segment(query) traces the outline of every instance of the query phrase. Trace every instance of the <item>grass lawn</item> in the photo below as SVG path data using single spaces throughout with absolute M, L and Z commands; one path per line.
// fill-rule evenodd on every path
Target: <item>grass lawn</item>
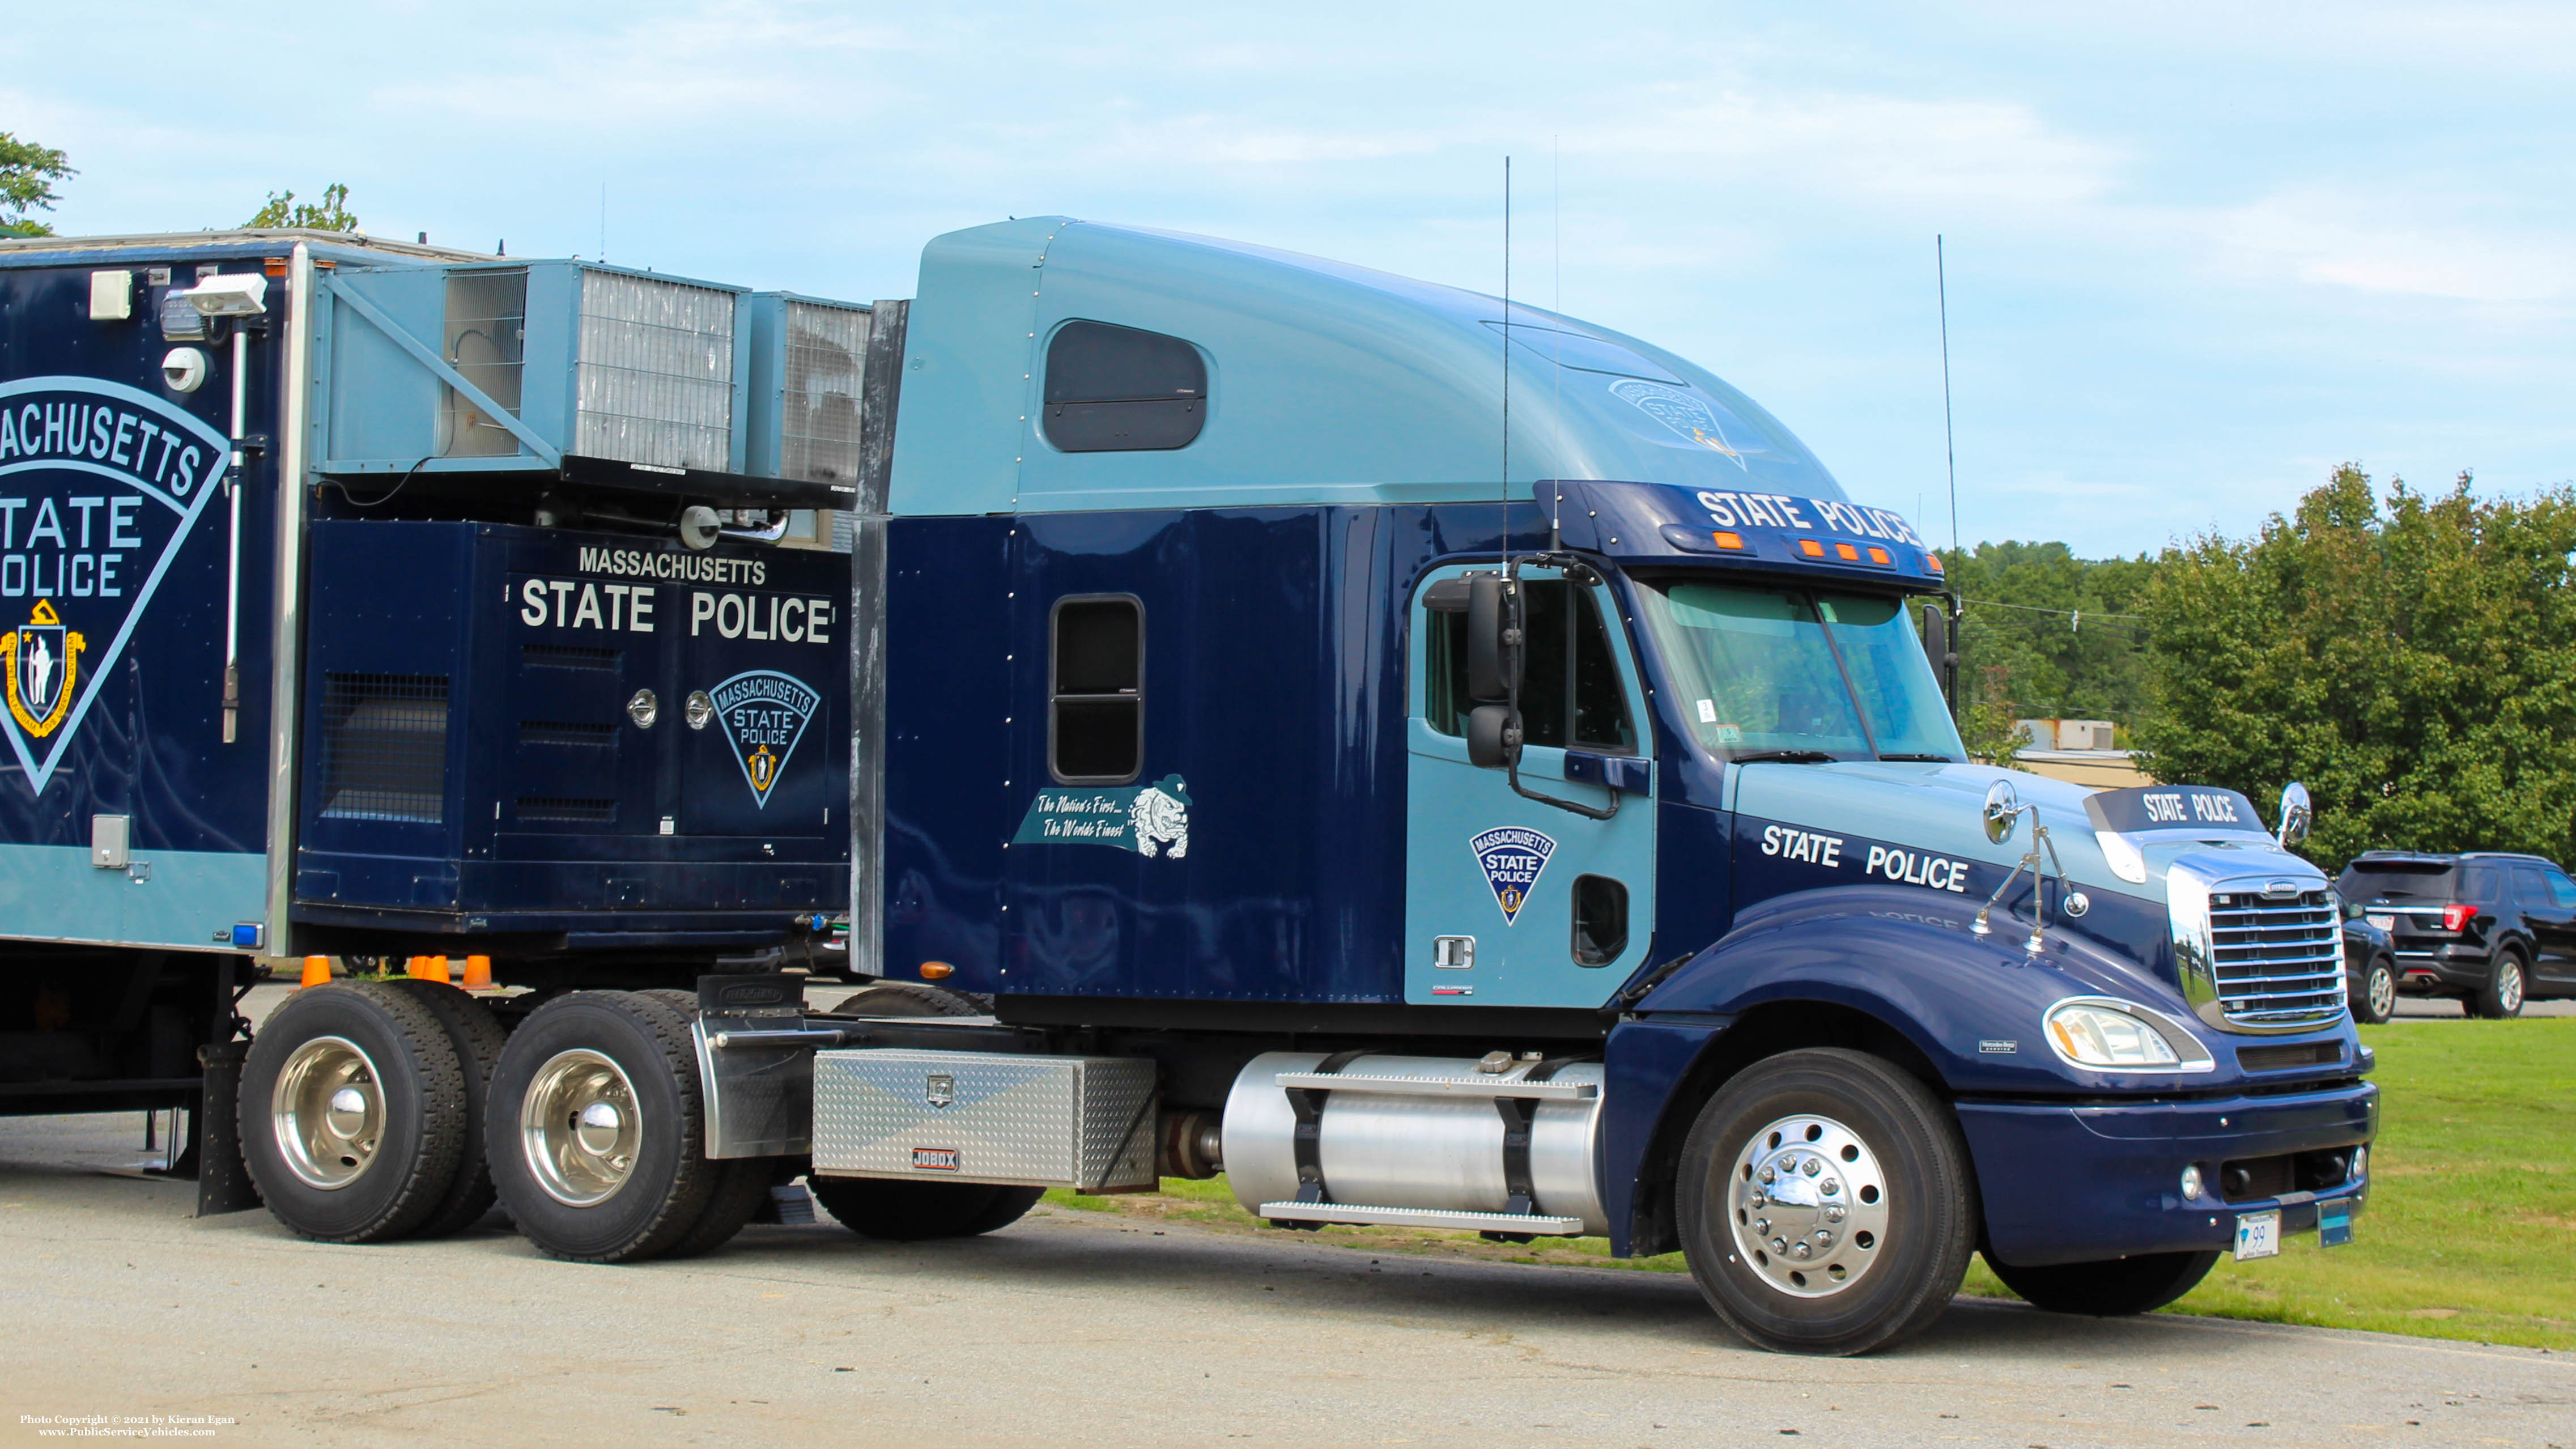
M 2576 1018 L 2494 1022 L 2419 1018 L 2361 1030 L 2378 1053 L 2384 1117 L 2370 1166 L 2374 1189 L 2349 1247 L 2321 1250 L 2313 1234 L 2288 1239 L 2281 1257 L 2242 1264 L 2223 1258 L 2208 1279 L 2171 1311 L 2576 1350 Z M 1622 1261 L 1609 1258 L 1605 1239 L 1540 1240 L 1528 1245 L 1493 1244 L 1466 1233 L 1326 1227 L 1314 1239 L 1370 1250 L 1684 1272 L 1680 1255 Z M 1165 1180 L 1160 1193 L 1100 1198 L 1051 1190 L 1049 1204 L 1192 1222 L 1227 1230 L 1271 1232 L 1237 1206 L 1223 1178 L 1207 1181 Z M 1979 1260 L 1971 1267 L 1965 1292 L 2010 1297 Z

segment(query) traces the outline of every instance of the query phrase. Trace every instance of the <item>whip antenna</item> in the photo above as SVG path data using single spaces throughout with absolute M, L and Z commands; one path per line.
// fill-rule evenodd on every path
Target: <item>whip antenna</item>
M 1960 547 L 1956 486 L 1955 439 L 1952 418 L 1950 367 L 1946 319 L 1946 271 L 1943 237 L 1936 233 L 1936 283 L 1938 287 L 1944 400 L 1945 448 L 1947 453 L 1949 504 L 1952 527 L 1952 547 L 1955 555 Z

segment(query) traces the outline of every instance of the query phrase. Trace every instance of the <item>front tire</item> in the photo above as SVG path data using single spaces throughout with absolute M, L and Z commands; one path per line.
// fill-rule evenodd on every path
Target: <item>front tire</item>
M 809 1190 L 835 1220 L 862 1236 L 889 1241 L 915 1241 L 983 1235 L 1016 1222 L 1042 1198 L 1043 1188 L 885 1179 L 813 1176 L 808 1179 Z
M 409 994 L 377 984 L 315 986 L 295 993 L 262 1024 L 243 1065 L 237 1120 L 245 1165 L 275 1217 L 301 1236 L 339 1243 L 381 1242 L 411 1235 L 432 1220 L 448 1202 L 468 1143 L 465 1072 L 442 1022 Z
M 1804 1049 L 1762 1060 L 1726 1083 L 1703 1108 L 1683 1147 L 1676 1189 L 1680 1237 L 1694 1277 L 1717 1316 L 1747 1341 L 1772 1351 L 1849 1356 L 1899 1342 L 1927 1328 L 1958 1291 L 1977 1233 L 1975 1194 L 1966 1151 L 1947 1109 L 1918 1081 L 1880 1058 L 1845 1049 Z
M 494 1186 L 523 1233 L 546 1254 L 567 1260 L 606 1263 L 639 1261 L 670 1253 L 693 1235 L 729 1174 L 726 1164 L 705 1158 L 701 1085 L 687 1017 L 668 1002 L 644 993 L 587 991 L 561 996 L 534 1011 L 511 1036 L 492 1077 L 485 1129 Z
M 2359 981 L 2350 996 L 2350 1008 L 2355 1020 L 2367 1024 L 2383 1024 L 2393 1018 L 2396 1006 L 2396 973 L 2392 962 L 2385 955 L 2374 955 L 2364 964 Z
M 2500 1020 L 2518 1017 L 2524 1005 L 2528 986 L 2528 968 L 2519 951 L 2508 948 L 2495 953 L 2488 983 L 2469 1003 L 2471 1014 L 2484 1019 Z
M 2127 1316 L 2149 1312 L 2175 1302 L 2197 1286 L 2218 1259 L 2217 1251 L 2144 1254 L 2117 1260 L 2036 1267 L 2014 1267 L 1987 1254 L 1988 1265 L 2006 1286 L 2035 1307 L 2051 1312 L 2100 1317 Z

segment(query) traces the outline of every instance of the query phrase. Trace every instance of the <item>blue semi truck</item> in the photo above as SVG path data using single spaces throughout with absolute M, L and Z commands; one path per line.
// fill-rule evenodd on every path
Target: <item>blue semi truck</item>
M 1245 1208 L 1279 1227 L 1367 1224 L 1606 1239 L 1618 1255 L 1680 1252 L 1727 1325 L 1774 1350 L 1858 1353 L 1926 1327 L 1978 1252 L 2031 1302 L 2072 1313 L 2144 1312 L 2293 1232 L 2344 1242 L 2365 1196 L 2377 1097 L 2343 1001 L 2339 925 L 2292 785 L 2271 828 L 2240 793 L 2182 784 L 2097 793 L 1967 762 L 1942 684 L 1956 600 L 1906 520 L 1853 502 L 1786 427 L 1705 369 L 1630 336 L 1495 299 L 1253 246 L 1038 217 L 935 238 L 915 298 L 860 307 L 628 272 L 279 233 L 15 244 L 1 254 L 0 502 L 28 559 L 9 703 L 23 777 L 0 779 L 10 1051 L 19 1111 L 192 1100 L 208 1178 L 234 1162 L 289 1227 L 344 1242 L 453 1231 L 499 1202 L 545 1252 L 600 1262 L 709 1250 L 798 1179 L 845 1225 L 888 1239 L 975 1235 L 1013 1222 L 1051 1185 L 1108 1193 L 1223 1172 Z M 242 1043 L 232 999 L 246 957 L 411 958 L 488 957 L 495 991 L 409 978 L 306 988 Z M 79 630 L 78 685 L 22 663 Z

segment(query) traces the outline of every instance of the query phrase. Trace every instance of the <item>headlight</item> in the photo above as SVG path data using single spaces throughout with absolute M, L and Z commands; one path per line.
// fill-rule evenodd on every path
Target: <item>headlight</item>
M 2045 1019 L 2046 1034 L 2061 1057 L 2074 1065 L 2096 1068 L 2136 1070 L 2183 1070 L 2181 1059 L 2164 1034 L 2148 1021 L 2115 1006 L 2078 1000 L 2061 1003 L 2049 1011 Z

